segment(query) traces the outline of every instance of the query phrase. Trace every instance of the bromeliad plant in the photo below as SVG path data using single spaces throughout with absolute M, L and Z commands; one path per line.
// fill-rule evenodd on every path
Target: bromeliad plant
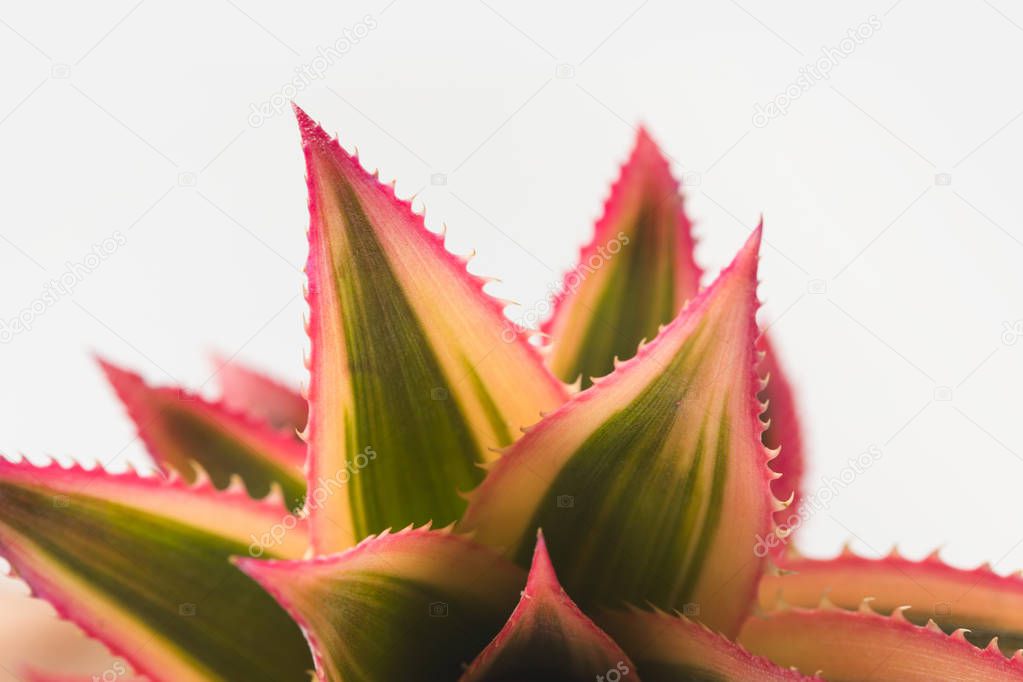
M 101 363 L 164 477 L 0 461 L 0 551 L 31 589 L 150 679 L 276 681 L 317 677 L 333 681 L 646 680 L 799 680 L 819 673 L 828 680 L 1023 680 L 1023 588 L 1020 578 L 948 567 L 938 557 L 866 559 L 847 552 L 832 560 L 811 560 L 777 549 L 790 544 L 803 459 L 794 401 L 773 349 L 755 323 L 759 226 L 716 280 L 703 290 L 683 198 L 662 154 L 642 129 L 578 265 L 566 278 L 541 345 L 504 317 L 502 307 L 411 209 L 307 116 L 297 110 L 308 170 L 310 222 L 307 286 L 310 381 L 306 397 L 233 362 L 219 363 L 223 399 L 214 403 L 178 388 L 151 388 L 137 374 Z

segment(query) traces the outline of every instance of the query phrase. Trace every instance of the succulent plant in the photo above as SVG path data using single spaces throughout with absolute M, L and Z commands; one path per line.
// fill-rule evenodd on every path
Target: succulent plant
M 866 559 L 847 551 L 832 560 L 802 558 L 792 550 L 804 458 L 794 397 L 774 349 L 757 327 L 757 269 L 762 227 L 754 228 L 730 265 L 704 288 L 680 188 L 652 138 L 642 129 L 578 264 L 567 276 L 541 331 L 514 326 L 440 235 L 303 112 L 296 109 L 308 171 L 310 223 L 307 286 L 310 381 L 304 394 L 229 360 L 218 360 L 222 397 L 216 402 L 175 387 L 153 387 L 128 370 L 100 362 L 162 476 L 0 459 L 0 553 L 32 591 L 151 680 L 319 680 L 339 681 L 646 680 L 997 680 L 1023 677 L 1023 578 L 949 567 L 937 557 Z M 122 679 L 133 673 L 121 662 L 91 679 Z M 65 679 L 34 671 L 33 680 Z

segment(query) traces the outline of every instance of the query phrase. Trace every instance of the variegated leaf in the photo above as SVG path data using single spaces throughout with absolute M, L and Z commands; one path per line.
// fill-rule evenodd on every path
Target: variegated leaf
M 297 434 L 306 426 L 308 409 L 307 401 L 298 391 L 233 359 L 215 356 L 216 374 L 224 404 L 231 409 L 244 412 L 254 418 L 264 420 L 276 430 Z
M 319 679 L 331 682 L 377 682 L 382 680 L 423 681 L 456 680 L 462 669 L 500 629 L 512 608 L 525 577 L 521 570 L 489 550 L 449 531 L 433 531 L 423 528 L 372 537 L 343 553 L 301 561 L 276 561 L 238 560 L 239 566 L 278 600 L 301 626 L 312 648 Z
M 606 612 L 599 618 L 599 623 L 632 657 L 646 682 L 677 682 L 683 680 L 718 682 L 794 682 L 815 680 L 791 669 L 778 666 L 765 658 L 753 655 L 729 639 L 682 615 L 671 615 L 661 611 L 645 611 L 632 608 L 626 610 Z
M 205 479 L 190 487 L 182 482 L 140 477 L 132 473 L 113 475 L 100 470 L 65 469 L 55 464 L 40 468 L 26 462 L 16 464 L 0 459 L 0 553 L 38 596 L 50 602 L 62 616 L 74 622 L 152 679 L 173 682 L 246 679 L 270 682 L 300 678 L 313 665 L 300 632 L 284 611 L 269 597 L 228 562 L 230 555 L 249 554 L 283 557 L 300 556 L 309 544 L 303 520 L 282 518 L 280 500 L 253 501 L 238 485 L 219 492 Z
M 684 209 L 684 199 L 667 159 L 644 128 L 640 129 L 631 155 L 612 188 L 591 242 L 581 250 L 578 263 L 563 279 L 563 288 L 555 302 L 555 312 L 542 329 L 551 338 L 548 362 L 554 373 L 569 383 L 581 377 L 583 389 L 613 369 L 615 359 L 625 360 L 634 356 L 641 340 L 654 338 L 660 326 L 672 321 L 687 301 L 697 296 L 702 273 L 695 261 L 692 223 Z M 758 341 L 765 354 L 759 372 L 771 378 L 760 397 L 769 405 L 763 416 L 771 425 L 762 436 L 768 448 L 781 450 L 771 467 L 783 475 L 771 486 L 779 499 L 794 498 L 793 512 L 798 508 L 798 494 L 803 471 L 803 444 L 793 391 L 766 336 Z M 777 515 L 783 524 L 789 513 Z
M 521 564 L 528 562 L 533 533 L 542 526 L 550 542 L 552 557 L 564 585 L 582 607 L 650 602 L 667 610 L 698 602 L 702 620 L 721 632 L 734 635 L 753 601 L 763 562 L 753 551 L 757 536 L 770 528 L 773 501 L 769 488 L 768 454 L 761 441 L 760 403 L 754 398 L 761 384 L 755 373 L 756 273 L 760 232 L 758 228 L 726 271 L 633 359 L 533 427 L 493 467 L 482 485 L 474 491 L 461 527 L 475 531 L 479 540 L 502 549 Z
M 442 236 L 427 231 L 421 216 L 360 166 L 359 162 L 299 109 L 298 115 L 306 158 L 310 199 L 309 259 L 307 265 L 311 352 L 310 417 L 307 434 L 311 450 L 309 482 L 314 545 L 319 553 L 343 548 L 373 532 L 432 521 L 440 526 L 456 520 L 465 507 L 459 492 L 472 488 L 482 476 L 478 464 L 496 456 L 489 449 L 511 443 L 521 426 L 535 422 L 540 411 L 556 408 L 565 399 L 565 388 L 544 367 L 537 352 L 519 334 L 510 334 L 499 303 L 482 293 L 482 281 L 470 276 L 462 263 L 445 250 Z M 320 493 L 332 478 L 351 470 L 350 480 L 334 494 Z M 367 448 L 379 455 L 367 468 L 358 465 Z
M 277 431 L 238 412 L 176 387 L 151 387 L 137 374 L 100 359 L 100 365 L 134 423 L 151 456 L 164 471 L 175 470 L 187 481 L 195 481 L 196 465 L 206 472 L 218 488 L 226 488 L 234 475 L 240 476 L 253 497 L 264 498 L 276 484 L 281 487 L 289 510 L 302 504 L 305 493 L 305 475 L 306 445 L 288 434 Z
M 855 608 L 864 598 L 870 598 L 872 608 L 885 614 L 907 605 L 904 615 L 911 621 L 921 625 L 931 618 L 948 633 L 960 628 L 967 628 L 966 639 L 983 648 L 996 636 L 1003 651 L 1010 654 L 1023 646 L 1023 577 L 1019 574 L 1004 576 L 996 574 L 986 565 L 973 569 L 960 569 L 944 564 L 936 552 L 922 560 L 907 559 L 895 553 L 881 559 L 864 558 L 846 550 L 837 558 L 822 560 L 794 557 L 778 558 L 779 570 L 770 572 L 762 578 L 760 586 L 760 606 L 767 611 L 779 602 L 808 608 L 816 605 L 822 596 L 844 608 Z
M 640 127 L 632 153 L 615 183 L 590 243 L 581 250 L 578 265 L 565 276 L 553 316 L 543 328 L 552 339 L 548 361 L 554 373 L 569 383 L 581 377 L 583 389 L 592 384 L 592 378 L 607 375 L 613 368 L 614 358 L 632 358 L 641 339 L 653 339 L 661 325 L 671 322 L 686 301 L 697 295 L 701 273 L 693 258 L 694 244 L 678 183 L 671 174 L 669 163 L 645 129 Z
M 461 678 L 461 682 L 505 682 L 513 680 L 557 680 L 561 682 L 588 682 L 605 679 L 609 675 L 616 679 L 627 677 L 632 682 L 639 682 L 635 666 L 614 641 L 577 608 L 559 583 L 546 548 L 542 534 L 538 532 L 530 573 L 519 603 L 502 629 Z
M 924 627 L 910 623 L 898 609 L 890 616 L 874 613 L 865 601 L 858 610 L 839 609 L 826 603 L 815 609 L 792 608 L 751 617 L 743 628 L 739 642 L 752 652 L 769 658 L 779 665 L 793 666 L 804 672 L 819 671 L 828 681 L 929 682 L 936 680 L 954 680 L 958 682 L 991 682 L 1023 680 L 1023 658 L 1018 654 L 1009 659 L 994 644 L 986 649 L 974 648 L 959 629 L 949 636 L 931 621 Z

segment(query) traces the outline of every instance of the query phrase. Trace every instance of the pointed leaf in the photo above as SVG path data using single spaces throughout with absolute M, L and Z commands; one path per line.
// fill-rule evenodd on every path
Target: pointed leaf
M 509 444 L 520 427 L 535 422 L 540 411 L 553 409 L 565 399 L 565 388 L 544 368 L 537 351 L 520 337 L 501 338 L 506 327 L 499 303 L 483 294 L 481 281 L 467 274 L 463 264 L 444 249 L 443 237 L 429 232 L 407 202 L 401 201 L 299 109 L 298 113 L 307 163 L 311 218 L 309 259 L 307 266 L 311 347 L 310 419 L 307 433 L 311 449 L 310 490 L 351 465 L 369 447 L 380 456 L 342 490 L 311 510 L 316 551 L 338 550 L 373 532 L 431 521 L 441 526 L 457 519 L 465 505 L 459 492 L 472 488 L 483 474 L 476 464 L 496 456 L 488 449 Z
M 563 287 L 555 303 L 555 313 L 543 328 L 551 338 L 551 350 L 548 360 L 554 373 L 569 383 L 581 376 L 583 389 L 591 385 L 591 377 L 601 377 L 612 371 L 614 358 L 632 358 L 641 340 L 655 337 L 660 326 L 673 320 L 685 302 L 697 294 L 701 272 L 693 259 L 692 225 L 684 210 L 684 201 L 668 162 L 645 129 L 640 129 L 631 155 L 614 184 L 590 243 L 581 250 L 579 264 L 564 277 Z
M 302 627 L 312 649 L 320 679 L 335 682 L 420 681 L 452 680 L 498 631 L 511 609 L 525 578 L 522 571 L 493 552 L 449 531 L 431 531 L 424 528 L 371 537 L 344 553 L 302 561 L 274 561 L 238 560 L 238 566 L 271 593 Z
M 219 492 L 206 480 L 189 487 L 179 480 L 170 482 L 129 474 L 113 475 L 100 470 L 64 469 L 55 464 L 40 468 L 25 462 L 16 464 L 0 459 L 0 553 L 38 596 L 50 602 L 61 616 L 74 622 L 155 681 L 300 679 L 312 663 L 299 631 L 284 610 L 228 562 L 230 555 L 250 553 L 284 557 L 301 555 L 308 543 L 303 521 L 282 519 L 279 500 L 254 501 L 238 486 Z
M 1023 681 L 1023 657 L 1006 658 L 997 648 L 979 649 L 966 641 L 961 630 L 949 636 L 932 623 L 922 626 L 912 624 L 897 611 L 891 617 L 875 613 L 864 603 L 857 612 L 828 606 L 816 609 L 792 609 L 749 618 L 738 641 L 752 652 L 769 658 L 779 665 L 793 666 L 804 672 L 819 670 L 826 680 L 851 681 L 932 682 L 937 679 L 961 682 L 995 682 L 1003 680 Z
M 865 598 L 870 598 L 872 608 L 887 614 L 902 606 L 911 607 L 903 613 L 910 621 L 920 624 L 932 619 L 948 633 L 960 628 L 968 628 L 967 639 L 979 646 L 986 646 L 995 635 L 1004 652 L 1011 653 L 1023 647 L 1023 577 L 1019 574 L 1004 576 L 996 574 L 987 565 L 968 570 L 948 566 L 935 553 L 920 561 L 907 559 L 894 553 L 882 559 L 868 559 L 847 551 L 835 559 L 819 560 L 794 557 L 778 561 L 782 570 L 764 576 L 760 585 L 760 604 L 763 609 L 773 609 L 778 602 L 813 608 L 824 594 L 837 606 L 853 609 Z
M 632 609 L 604 613 L 598 621 L 632 657 L 646 682 L 675 682 L 679 680 L 712 680 L 716 682 L 791 682 L 818 679 L 805 676 L 788 668 L 782 668 L 762 657 L 754 656 L 730 640 L 683 616 L 670 615 L 662 611 L 643 611 Z
M 641 340 L 655 337 L 659 326 L 672 321 L 687 301 L 697 296 L 702 273 L 695 261 L 691 221 L 685 213 L 684 200 L 667 159 L 646 131 L 640 128 L 632 154 L 613 187 L 590 243 L 582 249 L 578 265 L 563 278 L 564 286 L 555 302 L 555 313 L 542 329 L 551 337 L 548 362 L 554 373 L 569 383 L 582 376 L 582 389 L 591 385 L 591 377 L 606 376 L 613 368 L 614 359 L 625 360 L 634 356 Z M 765 354 L 759 374 L 771 377 L 760 398 L 769 404 L 763 418 L 771 424 L 762 436 L 768 448 L 781 451 L 770 467 L 783 475 L 771 486 L 779 499 L 787 500 L 796 493 L 791 511 L 777 514 L 780 524 L 798 509 L 798 492 L 803 471 L 803 447 L 793 391 L 766 336 L 759 341 Z
M 536 425 L 496 463 L 481 486 L 473 492 L 462 526 L 477 533 L 476 537 L 526 564 L 535 528 L 544 527 L 562 583 L 582 607 L 650 602 L 667 610 L 698 602 L 702 621 L 727 634 L 735 634 L 753 601 L 762 563 L 752 552 L 756 536 L 770 528 L 769 455 L 761 443 L 760 405 L 754 397 L 761 384 L 755 373 L 756 268 L 759 228 L 721 277 L 633 359 Z
M 616 643 L 577 608 L 559 583 L 545 546 L 542 533 L 538 532 L 536 545 L 528 580 L 518 605 L 505 626 L 461 678 L 461 682 L 481 682 L 519 680 L 558 680 L 563 682 L 599 680 L 610 673 L 619 677 L 631 675 L 630 680 L 638 682 L 634 665 Z
M 218 356 L 214 358 L 217 369 L 216 377 L 221 389 L 222 399 L 227 408 L 245 413 L 256 419 L 265 420 L 273 429 L 296 434 L 304 428 L 307 421 L 307 401 L 299 392 L 274 379 L 236 361 Z
M 128 412 L 153 459 L 165 470 L 175 470 L 188 481 L 195 481 L 197 464 L 206 472 L 218 488 L 226 488 L 235 474 L 242 478 L 253 497 L 262 498 L 277 484 L 281 487 L 289 510 L 299 506 L 305 495 L 305 445 L 289 435 L 274 430 L 220 404 L 207 401 L 199 396 L 174 387 L 151 387 L 138 375 L 101 360 L 102 369 Z

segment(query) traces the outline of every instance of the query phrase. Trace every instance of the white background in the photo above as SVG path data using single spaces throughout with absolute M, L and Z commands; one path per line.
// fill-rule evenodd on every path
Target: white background
M 801 544 L 809 553 L 833 554 L 845 539 L 870 556 L 897 544 L 913 557 L 943 545 L 946 558 L 964 566 L 990 559 L 1001 572 L 1023 566 L 1023 430 L 1020 425 L 1023 328 L 1023 207 L 1019 159 L 1023 137 L 1023 9 L 1006 0 L 852 2 L 584 3 L 385 0 L 311 3 L 133 0 L 101 3 L 0 3 L 0 320 L 15 317 L 73 262 L 118 230 L 128 241 L 0 350 L 0 452 L 143 459 L 142 447 L 89 355 L 95 350 L 154 379 L 212 390 L 208 353 L 218 350 L 271 369 L 298 385 L 304 376 L 301 286 L 307 216 L 303 164 L 294 120 L 287 109 L 254 128 L 250 106 L 270 100 L 325 48 L 362 24 L 364 37 L 297 96 L 298 102 L 408 196 L 417 191 L 433 230 L 447 222 L 452 251 L 479 250 L 472 270 L 504 279 L 492 292 L 532 306 L 571 265 L 631 144 L 636 122 L 646 122 L 685 180 L 708 277 L 725 264 L 763 212 L 767 241 L 762 262 L 762 322 L 770 326 L 800 395 L 811 462 L 805 486 L 811 494 L 872 445 L 883 454 L 802 528 Z M 763 128 L 751 123 L 756 104 L 766 104 L 873 14 L 881 27 L 837 62 L 829 79 L 814 82 Z M 0 637 L 33 631 L 4 615 Z M 12 666 L 10 646 L 0 664 Z

